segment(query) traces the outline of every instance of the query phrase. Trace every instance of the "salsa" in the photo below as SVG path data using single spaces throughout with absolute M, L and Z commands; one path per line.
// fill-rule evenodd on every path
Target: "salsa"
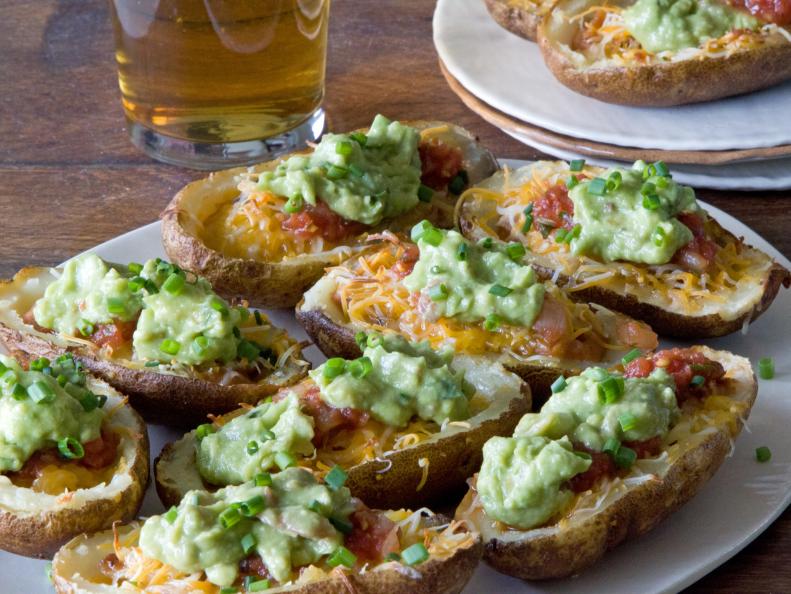
M 780 25 L 786 25 L 791 24 L 791 1 L 787 0 L 728 0 L 730 5 L 748 12 L 752 15 L 766 21 Z
M 308 239 L 320 236 L 329 241 L 336 242 L 361 233 L 366 229 L 367 225 L 346 219 L 331 210 L 324 201 L 317 199 L 316 206 L 308 205 L 299 212 L 293 213 L 282 222 L 282 228 L 287 231 L 302 239 Z
M 712 384 L 724 376 L 725 372 L 720 363 L 709 359 L 699 352 L 688 348 L 675 348 L 661 351 L 654 354 L 636 359 L 625 366 L 624 377 L 640 378 L 649 376 L 656 368 L 664 369 L 675 381 L 677 399 L 679 404 L 683 403 L 687 398 L 694 396 L 704 396 L 710 392 Z
M 448 184 L 462 169 L 462 153 L 458 147 L 452 147 L 437 139 L 433 139 L 427 142 L 421 142 L 418 147 L 421 163 L 421 182 L 434 190 L 444 190 Z

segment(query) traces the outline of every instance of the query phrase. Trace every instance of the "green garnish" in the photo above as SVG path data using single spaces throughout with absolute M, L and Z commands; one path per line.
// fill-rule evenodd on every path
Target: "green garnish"
M 327 360 L 323 368 L 323 375 L 325 378 L 332 379 L 344 373 L 346 366 L 346 361 L 342 358 L 336 357 Z
M 466 261 L 469 253 L 469 246 L 465 243 L 461 243 L 457 250 L 457 259 L 461 261 Z
M 506 251 L 507 254 L 511 260 L 519 263 L 526 253 L 526 248 L 521 243 L 515 242 L 507 245 Z
M 176 506 L 172 506 L 164 515 L 164 519 L 170 524 L 172 524 L 175 520 L 176 519 L 178 514 Z
M 433 196 L 433 190 L 429 187 L 425 185 L 421 184 L 418 189 L 417 195 L 419 200 L 423 202 L 430 202 Z
M 637 458 L 636 452 L 631 448 L 621 445 L 615 454 L 614 461 L 617 466 L 628 469 L 632 466 Z
M 489 292 L 491 294 L 500 297 L 504 297 L 508 295 L 512 292 L 512 289 L 499 284 L 495 284 L 490 287 Z
M 485 320 L 483 325 L 485 330 L 489 331 L 493 331 L 497 329 L 501 322 L 501 317 L 493 313 L 486 316 Z
M 428 290 L 428 294 L 431 300 L 436 301 L 444 300 L 448 298 L 449 293 L 446 285 L 441 283 L 441 284 L 431 286 Z
M 356 378 L 361 379 L 365 377 L 374 369 L 370 358 L 364 356 L 348 362 L 348 370 L 351 375 Z
M 342 565 L 348 568 L 352 568 L 355 565 L 357 558 L 354 554 L 345 547 L 341 546 L 330 555 L 327 560 L 327 564 L 331 567 L 335 567 Z
M 259 495 L 257 495 L 239 504 L 239 509 L 241 514 L 246 517 L 251 517 L 259 514 L 265 507 L 265 501 L 263 497 Z
M 168 277 L 161 286 L 163 290 L 173 295 L 178 295 L 182 292 L 186 282 L 185 275 L 173 272 Z
M 619 376 L 611 376 L 598 383 L 597 387 L 599 400 L 605 404 L 611 404 L 615 402 L 623 395 L 625 387 L 623 378 Z
M 419 564 L 426 561 L 429 557 L 429 554 L 425 546 L 421 543 L 416 543 L 402 551 L 401 556 L 402 559 L 405 564 L 410 566 Z
M 341 141 L 336 144 L 335 150 L 336 148 L 336 153 L 343 156 L 347 156 L 351 155 L 353 151 L 353 147 L 351 141 Z
M 325 477 L 325 483 L 333 490 L 337 490 L 343 486 L 348 477 L 347 473 L 339 466 L 335 465 Z
M 560 392 L 565 389 L 567 384 L 566 379 L 562 374 L 551 384 L 551 390 L 552 394 Z
M 266 486 L 270 486 L 272 483 L 272 479 L 270 473 L 259 473 L 255 475 L 253 480 L 256 486 L 262 487 Z
M 214 433 L 215 431 L 214 425 L 209 423 L 199 425 L 196 429 L 196 437 L 199 441 L 208 435 Z
M 296 465 L 296 459 L 290 452 L 276 452 L 274 459 L 276 465 L 282 470 L 292 467 Z
M 621 361 L 623 365 L 626 365 L 632 361 L 640 357 L 642 353 L 640 349 L 634 348 L 627 353 L 627 354 L 622 357 Z
M 583 170 L 585 163 L 585 159 L 576 159 L 569 162 L 569 170 L 573 172 L 579 172 Z
M 117 314 L 123 314 L 125 311 L 125 306 L 123 298 L 113 297 L 107 297 L 107 308 L 110 313 Z
M 771 458 L 771 450 L 766 446 L 761 446 L 756 449 L 755 453 L 757 461 L 763 463 L 769 461 Z
M 57 444 L 58 449 L 61 456 L 67 459 L 80 459 L 84 457 L 84 449 L 82 445 L 78 440 L 71 437 L 67 437 L 58 441 Z
M 629 413 L 622 413 L 618 418 L 619 423 L 624 433 L 632 430 L 636 429 L 638 424 L 636 418 L 633 414 Z
M 304 207 L 304 199 L 301 194 L 297 194 L 287 200 L 282 209 L 287 213 L 292 214 L 302 211 Z
M 591 179 L 588 185 L 588 191 L 590 194 L 600 196 L 605 194 L 606 190 L 606 181 L 602 178 L 597 178 Z
M 775 372 L 774 363 L 772 358 L 768 357 L 759 359 L 759 377 L 765 380 L 769 380 L 774 378 Z
M 44 381 L 38 381 L 27 387 L 27 393 L 32 400 L 37 403 L 48 403 L 53 401 L 57 396 L 49 384 Z
M 177 341 L 170 339 L 164 339 L 160 345 L 160 351 L 167 354 L 174 356 L 180 351 L 181 345 Z
M 233 506 L 224 510 L 219 516 L 219 521 L 223 528 L 228 529 L 232 527 L 238 523 L 241 519 L 241 513 L 237 507 Z
M 246 447 L 246 451 L 248 455 L 253 455 L 258 452 L 259 448 L 258 442 L 254 440 L 250 440 L 252 441 L 249 441 Z

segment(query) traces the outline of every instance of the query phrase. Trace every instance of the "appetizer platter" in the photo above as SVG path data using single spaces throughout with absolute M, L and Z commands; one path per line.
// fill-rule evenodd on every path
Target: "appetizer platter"
M 660 592 L 682 588 L 743 547 L 788 505 L 790 457 L 781 446 L 789 409 L 785 373 L 791 361 L 782 344 L 791 327 L 788 262 L 749 229 L 702 202 L 659 161 L 606 170 L 579 161 L 522 163 L 503 167 L 466 132 L 450 124 L 396 122 L 378 115 L 369 130 L 328 135 L 308 151 L 247 171 L 219 172 L 180 191 L 158 222 L 96 247 L 52 269 L 24 269 L 0 287 L 0 339 L 11 356 L 1 359 L 0 526 L 7 551 L 53 558 L 49 574 L 57 592 L 142 592 L 156 589 L 211 592 L 542 592 Z M 10 587 L 41 591 L 44 577 L 34 564 L 1 554 L 0 569 L 20 578 Z M 273 227 L 286 236 L 287 253 L 271 254 Z M 261 312 L 260 304 L 296 307 Z M 150 424 L 146 429 L 131 407 L 138 407 Z
M 774 125 L 787 109 L 790 98 L 788 82 L 756 92 L 702 104 L 689 104 L 668 109 L 645 109 L 622 106 L 589 99 L 569 89 L 559 82 L 545 65 L 538 45 L 506 31 L 490 17 L 482 0 L 440 0 L 434 15 L 434 42 L 440 58 L 450 73 L 471 93 L 493 107 L 519 120 L 565 135 L 618 146 L 664 150 L 708 151 L 765 148 L 791 144 L 791 132 Z M 497 57 L 492 60 L 480 60 L 481 55 Z M 723 80 L 731 80 L 724 73 Z

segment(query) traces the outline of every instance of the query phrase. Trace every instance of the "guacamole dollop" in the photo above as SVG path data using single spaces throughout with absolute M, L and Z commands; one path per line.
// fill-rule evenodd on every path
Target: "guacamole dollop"
M 65 334 L 76 335 L 85 325 L 107 323 L 114 319 L 129 321 L 135 318 L 142 307 L 142 295 L 131 290 L 127 277 L 116 269 L 109 266 L 95 254 L 89 253 L 75 257 L 65 263 L 60 277 L 46 288 L 44 296 L 35 303 L 33 312 L 36 323 L 45 328 L 52 329 Z
M 199 473 L 208 482 L 217 485 L 237 484 L 250 480 L 258 473 L 272 469 L 276 466 L 275 458 L 278 452 L 308 456 L 315 451 L 311 441 L 314 437 L 313 419 L 301 411 L 298 396 L 291 391 L 287 396 L 276 402 L 265 402 L 224 424 L 219 430 L 204 437 L 196 442 L 196 461 Z
M 415 344 L 394 336 L 385 338 L 372 333 L 368 338 L 362 358 L 347 362 L 341 359 L 332 359 L 309 373 L 320 389 L 321 398 L 334 407 L 369 411 L 374 419 L 391 426 L 404 427 L 414 416 L 441 424 L 447 420 L 457 421 L 469 418 L 469 399 L 471 389 L 466 386 L 462 375 L 450 367 L 451 353 L 437 354 L 425 344 Z
M 648 52 L 676 51 L 686 48 L 700 46 L 704 40 L 718 38 L 735 29 L 757 29 L 761 22 L 746 12 L 734 9 L 725 3 L 714 0 L 637 0 L 634 4 L 623 11 L 624 24 L 629 32 Z
M 645 378 L 625 378 L 620 374 L 594 367 L 566 380 L 549 399 L 538 413 L 528 413 L 522 417 L 511 438 L 495 437 L 486 442 L 483 450 L 484 458 L 477 484 L 483 508 L 490 517 L 518 528 L 527 529 L 543 524 L 562 510 L 572 496 L 572 492 L 563 486 L 564 482 L 589 468 L 590 460 L 587 454 L 573 451 L 574 446 L 593 452 L 605 452 L 613 457 L 616 465 L 627 467 L 634 462 L 635 452 L 624 446 L 622 442 L 643 441 L 656 437 L 665 438 L 679 414 L 673 379 L 664 369 L 657 369 Z M 624 457 L 618 457 L 623 448 Z
M 607 171 L 599 178 L 582 182 L 572 188 L 568 194 L 574 205 L 574 222 L 579 225 L 579 235 L 571 241 L 571 251 L 576 255 L 586 255 L 605 262 L 620 260 L 650 264 L 664 264 L 670 261 L 677 250 L 694 239 L 692 232 L 675 217 L 682 212 L 700 212 L 693 188 L 678 184 L 669 177 L 656 174 L 648 175 L 646 162 L 638 161 L 629 169 L 618 168 Z M 602 190 L 603 180 L 613 180 L 614 188 Z
M 91 336 L 99 324 L 136 321 L 132 340 L 133 358 L 144 361 L 165 361 L 188 365 L 197 365 L 217 361 L 225 363 L 243 356 L 250 357 L 259 355 L 263 349 L 242 337 L 238 329 L 242 316 L 239 309 L 231 306 L 214 292 L 209 282 L 202 278 L 189 275 L 177 267 L 157 258 L 132 268 L 108 264 L 94 254 L 88 253 L 67 261 L 60 277 L 47 287 L 44 294 L 34 305 L 33 312 L 37 325 L 66 334 Z
M 306 155 L 295 155 L 280 163 L 273 171 L 260 173 L 259 188 L 288 198 L 294 210 L 298 210 L 305 202 L 314 206 L 320 198 L 330 209 L 346 219 L 374 226 L 384 219 L 397 216 L 415 207 L 419 201 L 418 190 L 420 186 L 421 166 L 418 150 L 419 132 L 415 129 L 377 114 L 367 134 L 325 134 L 313 152 Z
M 403 279 L 404 287 L 413 292 L 422 292 L 431 302 L 431 313 L 439 317 L 450 317 L 465 322 L 478 322 L 489 318 L 515 325 L 530 327 L 538 316 L 543 305 L 545 288 L 537 279 L 535 272 L 530 265 L 520 262 L 525 250 L 520 244 L 507 244 L 489 239 L 474 244 L 455 231 L 438 230 L 425 220 L 413 228 L 412 235 L 420 250 L 420 256 L 411 273 Z
M 643 441 L 657 436 L 664 437 L 680 413 L 677 402 L 674 383 L 670 375 L 663 369 L 659 368 L 646 378 L 623 378 L 617 374 L 609 374 L 604 368 L 587 368 L 579 375 L 567 379 L 565 388 L 554 394 L 544 405 L 539 413 L 529 413 L 522 418 L 514 431 L 514 435 L 541 435 L 555 440 L 565 436 L 591 450 L 602 451 L 606 441 L 611 438 L 620 441 Z M 619 393 L 612 402 L 603 401 L 599 385 L 611 378 L 615 381 L 609 385 L 614 386 L 623 380 L 622 388 L 615 388 Z
M 268 486 L 258 486 L 253 482 L 223 488 L 215 492 L 189 491 L 176 508 L 167 514 L 147 518 L 141 530 L 139 544 L 145 555 L 159 560 L 185 573 L 205 571 L 209 581 L 220 586 L 230 586 L 238 576 L 238 563 L 252 553 L 259 554 L 267 570 L 279 583 L 292 579 L 293 568 L 315 563 L 343 545 L 343 535 L 332 522 L 347 521 L 354 508 L 354 503 L 347 488 L 332 489 L 320 482 L 306 469 L 290 468 L 267 477 Z M 250 547 L 245 553 L 243 541 Z
M 572 497 L 572 491 L 561 486 L 564 482 L 589 468 L 592 461 L 575 453 L 569 440 L 565 438 L 554 440 L 539 436 L 493 437 L 486 442 L 483 449 L 484 460 L 477 480 L 477 490 L 482 504 L 488 516 L 514 527 L 527 529 L 544 523 L 561 510 Z
M 70 373 L 53 363 L 51 368 L 47 363 L 47 368 L 56 370 L 53 374 L 34 370 L 26 371 L 12 358 L 0 355 L 0 473 L 18 471 L 35 452 L 44 448 L 57 447 L 59 441 L 69 438 L 85 443 L 99 437 L 104 416 L 95 397 L 84 388 L 84 376 L 73 369 Z M 64 376 L 63 387 L 56 376 Z

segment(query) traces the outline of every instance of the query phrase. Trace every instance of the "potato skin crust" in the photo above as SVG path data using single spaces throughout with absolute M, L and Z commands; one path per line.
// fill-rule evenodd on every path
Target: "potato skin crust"
M 470 579 L 481 558 L 483 546 L 479 536 L 472 543 L 456 549 L 450 557 L 440 560 L 435 558 L 408 570 L 394 569 L 367 572 L 363 574 L 344 572 L 344 579 L 333 576 L 327 579 L 310 583 L 279 588 L 273 591 L 297 594 L 348 594 L 350 584 L 358 594 L 378 594 L 386 592 L 390 594 L 458 594 Z M 109 530 L 92 536 L 81 535 L 69 542 L 55 555 L 52 574 L 56 592 L 60 594 L 93 594 L 96 590 L 79 586 L 73 582 L 70 574 L 64 574 L 64 566 L 68 561 L 68 556 L 77 554 L 75 548 L 88 545 L 92 554 L 97 550 L 97 539 L 112 541 L 112 534 Z M 101 560 L 97 555 L 96 564 Z
M 499 25 L 512 33 L 531 41 L 537 41 L 537 29 L 542 19 L 542 15 L 549 9 L 538 6 L 533 10 L 528 9 L 528 1 L 522 6 L 508 0 L 483 0 L 490 15 Z
M 307 368 L 301 371 L 294 370 L 291 376 L 278 382 L 268 381 L 257 384 L 242 384 L 226 386 L 203 380 L 134 369 L 100 358 L 95 350 L 84 347 L 62 347 L 0 323 L 0 342 L 22 359 L 28 356 L 55 358 L 65 352 L 70 353 L 93 374 L 103 379 L 128 396 L 132 405 L 147 421 L 184 427 L 204 422 L 208 414 L 222 414 L 237 408 L 240 403 L 254 404 L 263 398 L 274 393 L 283 386 L 296 382 L 307 373 Z
M 129 521 L 138 514 L 149 479 L 149 443 L 147 431 L 144 422 L 135 411 L 130 408 L 135 424 L 135 462 L 128 471 L 133 479 L 130 485 L 118 497 L 93 500 L 76 509 L 71 508 L 45 512 L 32 515 L 22 515 L 6 511 L 0 511 L 0 542 L 4 550 L 18 554 L 38 558 L 51 558 L 60 547 L 78 534 L 106 529 L 117 521 Z
M 558 48 L 560 44 L 553 30 L 552 17 L 548 17 L 537 29 L 537 40 L 548 68 L 561 83 L 576 92 L 605 102 L 626 105 L 650 107 L 664 107 L 709 101 L 759 90 L 775 85 L 791 78 L 791 43 L 777 33 L 762 46 L 752 49 L 735 51 L 729 55 L 642 65 L 595 67 L 580 67 L 574 64 Z M 560 14 L 570 1 L 560 0 L 553 8 L 552 15 Z M 585 7 L 595 4 L 594 0 L 588 0 Z
M 269 308 L 293 307 L 307 290 L 323 273 L 325 268 L 337 262 L 339 257 L 328 252 L 293 257 L 277 262 L 269 262 L 247 258 L 230 257 L 208 246 L 194 231 L 193 227 L 202 228 L 203 222 L 195 212 L 203 201 L 216 201 L 216 208 L 236 198 L 234 178 L 249 169 L 235 168 L 214 173 L 208 177 L 192 182 L 180 190 L 162 213 L 162 241 L 168 257 L 176 264 L 208 279 L 218 293 L 228 298 L 244 297 L 254 306 Z M 436 121 L 405 121 L 405 123 L 421 130 L 438 126 L 449 125 L 454 134 L 470 143 L 466 150 L 473 154 L 475 171 L 470 173 L 470 184 L 489 176 L 496 168 L 496 160 L 488 151 L 479 145 L 472 134 L 460 127 Z M 414 210 L 390 221 L 385 221 L 370 231 L 407 229 L 427 215 L 421 202 Z M 452 217 L 437 213 L 432 216 L 435 225 L 450 228 L 453 224 Z M 255 172 L 272 170 L 281 161 L 278 159 L 251 167 Z M 441 199 L 452 209 L 456 197 L 447 196 Z M 366 246 L 349 246 L 349 255 L 361 250 Z
M 522 416 L 530 410 L 531 394 L 529 385 L 522 383 L 519 396 L 511 399 L 506 410 L 496 417 L 486 419 L 469 430 L 455 433 L 435 441 L 422 443 L 395 453 L 387 458 L 392 464 L 385 473 L 386 465 L 376 461 L 368 461 L 346 469 L 348 476 L 346 485 L 354 496 L 359 498 L 369 507 L 381 509 L 416 508 L 438 501 L 452 491 L 463 487 L 467 478 L 477 471 L 481 464 L 483 444 L 492 436 L 510 434 Z M 195 434 L 187 434 L 178 441 L 166 444 L 154 464 L 154 469 L 157 493 L 165 507 L 178 504 L 187 489 L 166 478 L 174 476 L 176 444 Z M 429 461 L 427 480 L 424 486 L 418 490 L 424 471 L 417 463 L 422 457 Z M 171 471 L 164 471 L 170 465 Z
M 585 303 L 596 303 L 649 324 L 658 335 L 679 338 L 713 338 L 727 335 L 742 329 L 746 323 L 753 322 L 768 309 L 782 286 L 788 289 L 791 284 L 791 272 L 777 263 L 773 263 L 764 281 L 760 299 L 748 310 L 733 319 L 725 319 L 717 313 L 699 316 L 688 315 L 653 304 L 640 301 L 635 295 L 619 293 L 600 285 L 568 293 L 573 300 Z M 474 200 L 465 198 L 457 204 L 456 217 L 457 225 L 464 236 L 471 239 L 478 239 L 483 232 L 475 223 L 476 214 L 480 211 Z M 546 281 L 555 278 L 557 285 L 565 288 L 571 281 L 569 276 L 535 262 L 531 262 L 539 277 Z M 724 243 L 740 241 L 735 236 L 714 221 L 714 238 Z
M 671 466 L 661 479 L 648 481 L 630 489 L 623 497 L 582 521 L 569 527 L 542 534 L 530 534 L 537 531 L 523 531 L 524 536 L 514 541 L 506 541 L 494 538 L 485 543 L 484 559 L 497 570 L 522 579 L 537 580 L 567 577 L 578 573 L 598 561 L 607 551 L 628 540 L 648 532 L 694 496 L 714 474 L 732 449 L 731 437 L 727 429 L 721 428 L 702 439 L 696 446 L 686 450 Z M 697 347 L 705 356 L 722 362 L 727 372 L 731 370 L 744 388 L 741 400 L 748 406 L 745 418 L 754 403 L 757 393 L 757 385 L 754 374 L 747 360 L 723 351 L 715 351 L 706 347 Z M 457 509 L 457 520 L 472 503 L 471 490 Z M 743 423 L 743 418 L 737 418 L 737 435 Z

